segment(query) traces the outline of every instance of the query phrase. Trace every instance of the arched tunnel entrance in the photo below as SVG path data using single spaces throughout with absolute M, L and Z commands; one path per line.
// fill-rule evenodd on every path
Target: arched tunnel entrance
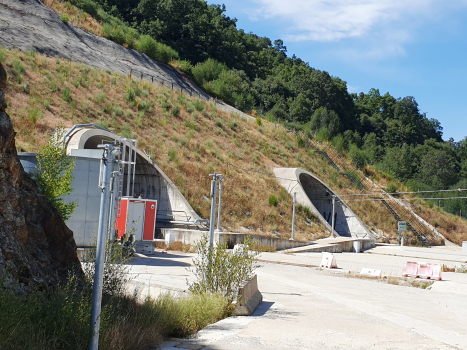
M 278 180 L 285 189 L 291 194 L 296 193 L 297 203 L 309 207 L 312 212 L 324 223 L 329 231 L 332 231 L 333 198 L 335 199 L 334 210 L 334 232 L 343 237 L 364 238 L 375 239 L 374 234 L 370 232 L 364 224 L 337 194 L 332 191 L 325 183 L 310 173 L 300 168 L 274 168 L 274 172 Z
M 334 194 L 328 187 L 315 178 L 305 173 L 299 174 L 299 179 L 303 189 L 316 209 L 330 226 L 332 223 L 332 217 L 333 209 L 332 198 Z M 351 236 L 351 234 L 344 210 L 340 202 L 336 201 L 334 211 L 334 229 L 340 236 L 349 237 Z

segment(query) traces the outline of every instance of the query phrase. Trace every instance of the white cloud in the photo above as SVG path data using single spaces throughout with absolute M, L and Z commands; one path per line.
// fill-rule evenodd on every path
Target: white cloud
M 424 35 L 424 29 L 434 24 L 441 24 L 445 27 L 449 26 L 450 16 L 457 11 L 463 11 L 467 5 L 467 0 L 452 0 L 445 2 L 430 0 L 279 0 L 256 0 L 250 1 L 236 0 L 246 4 L 242 7 L 251 20 L 273 22 L 285 42 L 306 42 L 312 41 L 324 43 L 339 43 L 338 47 L 330 44 L 327 51 L 329 55 L 341 55 L 343 60 L 362 59 L 383 59 L 405 55 L 407 45 Z
M 327 0 L 255 0 L 259 7 L 251 13 L 251 19 L 279 19 L 290 24 L 286 39 L 297 41 L 309 40 L 320 41 L 334 41 L 346 38 L 359 37 L 366 35 L 379 28 L 398 22 L 405 22 L 410 25 L 410 22 L 429 10 L 433 0 L 390 0 L 337 0 L 331 1 Z

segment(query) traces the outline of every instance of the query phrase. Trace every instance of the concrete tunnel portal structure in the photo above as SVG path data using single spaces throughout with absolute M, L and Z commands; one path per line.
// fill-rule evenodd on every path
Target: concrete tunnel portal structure
M 75 179 L 72 184 L 73 191 L 71 195 L 63 196 L 66 202 L 78 201 L 78 206 L 67 223 L 69 227 L 74 233 L 74 237 L 78 247 L 88 247 L 95 244 L 99 215 L 99 210 L 101 191 L 98 187 L 100 164 L 103 152 L 98 146 L 105 143 L 112 143 L 124 139 L 109 131 L 99 128 L 77 127 L 65 138 L 66 153 L 76 159 L 76 164 L 73 174 Z M 157 199 L 157 208 L 155 234 L 156 238 L 160 229 L 169 228 L 203 228 L 204 222 L 191 206 L 177 187 L 146 153 L 136 148 L 136 162 L 134 166 L 134 181 L 131 173 L 132 183 L 129 191 L 126 185 L 122 185 L 122 196 L 135 197 L 140 196 L 145 199 Z M 20 160 L 27 173 L 36 167 L 37 162 L 35 153 L 19 153 Z M 128 176 L 128 166 L 123 170 L 123 183 L 126 183 Z M 129 159 L 129 147 L 126 147 L 126 159 Z
M 333 192 L 325 183 L 310 173 L 302 169 L 296 168 L 275 168 L 274 172 L 280 183 L 292 196 L 295 191 L 297 198 L 297 203 L 309 207 L 310 209 L 326 227 L 330 233 L 332 229 L 332 219 L 333 207 L 332 198 L 335 197 L 334 218 L 334 234 L 342 237 L 361 238 L 376 240 L 374 235 L 338 195 Z

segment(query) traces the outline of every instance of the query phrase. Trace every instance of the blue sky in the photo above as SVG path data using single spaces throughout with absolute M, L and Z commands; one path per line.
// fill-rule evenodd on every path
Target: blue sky
M 467 0 L 438 1 L 434 0 L 292 0 L 226 0 L 222 2 L 208 0 L 210 4 L 224 3 L 227 9 L 226 15 L 238 18 L 237 28 L 273 39 L 283 39 L 289 56 L 295 54 L 315 68 L 323 70 L 346 81 L 350 92 L 368 92 L 370 88 L 378 88 L 381 94 L 388 92 L 395 97 L 414 96 L 419 104 L 420 111 L 427 113 L 427 117 L 438 119 L 443 127 L 444 139 L 454 138 L 457 142 L 467 136 Z

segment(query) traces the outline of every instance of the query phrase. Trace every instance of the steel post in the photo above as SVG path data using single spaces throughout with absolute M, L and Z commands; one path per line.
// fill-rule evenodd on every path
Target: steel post
M 220 176 L 219 181 L 219 198 L 218 209 L 217 226 L 217 230 L 221 231 L 220 230 L 221 226 L 221 212 L 222 198 L 223 182 L 224 180 L 222 176 Z
M 113 157 L 112 153 L 113 149 L 113 145 L 103 145 L 104 150 L 101 165 L 101 172 L 102 176 L 100 180 L 101 182 L 101 197 L 99 217 L 97 246 L 96 253 L 95 272 L 93 290 L 91 317 L 90 326 L 91 324 L 92 337 L 89 348 L 91 350 L 98 350 L 100 319 L 102 295 L 103 281 L 104 265 L 105 261 L 106 241 L 108 225 L 109 195 L 109 186 Z
M 217 184 L 217 179 L 218 173 L 213 173 L 215 174 L 211 174 L 208 176 L 213 176 L 213 180 L 211 182 L 211 206 L 210 223 L 209 238 L 208 245 L 209 249 L 211 249 L 213 244 L 214 236 L 215 214 L 216 206 Z
M 332 237 L 335 237 L 334 233 L 335 231 L 335 195 L 333 195 L 332 198 L 332 222 L 331 226 L 332 230 Z

